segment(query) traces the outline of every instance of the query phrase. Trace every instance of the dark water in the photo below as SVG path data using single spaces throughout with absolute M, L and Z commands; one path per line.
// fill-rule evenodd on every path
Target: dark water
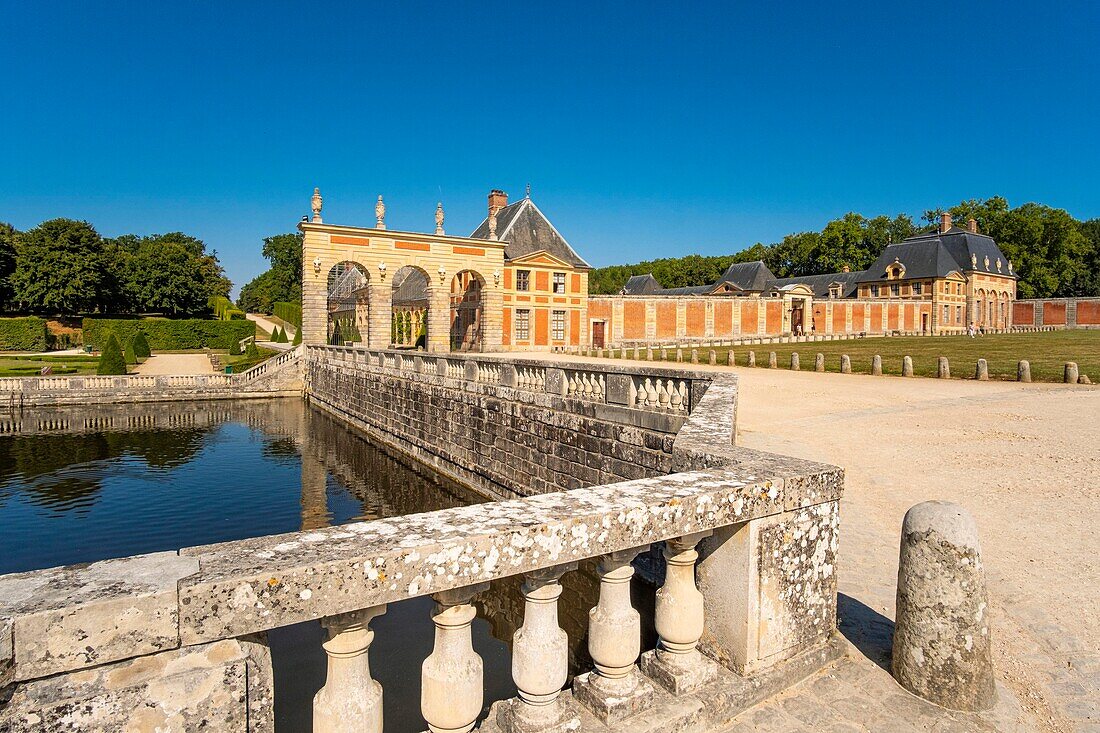
M 333 524 L 429 511 L 485 501 L 483 497 L 374 444 L 337 421 L 295 399 L 34 410 L 15 417 L 0 413 L 0 574 L 319 527 Z M 420 663 L 432 651 L 431 599 L 419 598 L 390 605 L 388 613 L 371 624 L 377 633 L 370 652 L 373 674 L 383 685 L 387 733 L 425 730 L 419 714 Z M 276 720 L 279 733 L 311 730 L 311 699 L 324 682 L 325 664 L 320 623 L 310 622 L 269 632 L 276 683 Z M 499 580 L 478 602 L 480 614 L 474 626 L 474 649 L 484 658 L 486 704 L 516 694 L 510 678 L 510 639 L 523 620 L 518 577 Z M 589 669 L 584 632 L 598 585 L 591 562 L 563 578 L 562 625 L 569 634 L 573 671 Z

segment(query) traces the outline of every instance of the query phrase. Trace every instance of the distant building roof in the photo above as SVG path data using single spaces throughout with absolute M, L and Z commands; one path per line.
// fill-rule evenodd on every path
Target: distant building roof
M 750 292 L 762 292 L 768 287 L 769 283 L 776 280 L 775 276 L 763 261 L 758 261 L 731 264 L 712 288 L 724 283 L 730 283 L 740 290 Z
M 913 236 L 899 243 L 888 245 L 861 278 L 861 282 L 885 280 L 887 268 L 896 261 L 904 266 L 904 279 L 945 277 L 952 272 L 966 273 L 974 271 L 1010 277 L 1016 277 L 1004 255 L 991 237 L 952 226 L 947 232 L 934 232 Z
M 573 249 L 530 198 L 528 197 L 505 206 L 497 213 L 497 232 L 498 240 L 506 242 L 505 259 L 514 260 L 539 251 L 544 251 L 555 257 L 564 261 L 577 268 L 590 269 L 590 267 Z M 470 238 L 489 239 L 489 225 L 487 216 L 472 234 Z
M 656 294 L 663 290 L 658 282 L 650 272 L 644 275 L 636 275 L 629 277 L 621 291 L 622 295 L 637 295 Z
M 394 276 L 393 281 L 392 305 L 409 305 L 425 303 L 428 299 L 428 277 L 420 271 L 412 267 L 400 268 Z
M 865 274 L 862 270 L 855 272 L 841 272 L 777 279 L 770 283 L 767 289 L 781 288 L 788 285 L 803 284 L 812 289 L 815 297 L 826 298 L 830 296 L 830 289 L 837 284 L 841 287 L 840 298 L 854 297 L 860 278 Z

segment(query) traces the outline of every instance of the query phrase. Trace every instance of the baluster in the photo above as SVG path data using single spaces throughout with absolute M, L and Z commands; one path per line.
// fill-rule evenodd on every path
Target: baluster
M 680 409 L 685 411 L 688 410 L 688 404 L 689 400 L 688 395 L 688 385 L 686 381 L 682 380 L 678 384 L 678 391 L 680 398 Z
M 596 670 L 574 680 L 574 695 L 605 723 L 609 725 L 643 710 L 653 700 L 653 688 L 639 673 L 635 665 L 641 649 L 640 614 L 633 608 L 630 598 L 630 582 L 634 572 L 631 562 L 645 548 L 639 547 L 604 555 L 599 562 L 600 589 L 598 603 L 589 613 L 589 650 Z
M 433 652 L 423 663 L 421 705 L 422 715 L 432 733 L 467 733 L 472 729 L 483 705 L 483 663 L 481 657 L 472 650 L 471 625 L 477 611 L 471 603 L 473 596 L 487 589 L 489 584 L 480 584 L 434 594 L 433 598 L 438 603 L 432 617 L 435 628 L 435 642 Z
M 552 727 L 556 730 L 580 725 L 573 707 L 562 700 L 559 695 L 568 678 L 568 638 L 558 621 L 558 600 L 562 592 L 560 578 L 565 573 L 576 569 L 575 562 L 526 573 L 521 590 L 525 600 L 523 624 L 514 634 L 512 671 L 519 698 L 501 712 L 505 731 L 541 731 Z
M 669 408 L 672 410 L 680 410 L 683 400 L 677 384 L 674 383 L 673 380 L 668 380 L 670 390 Z
M 657 379 L 656 383 L 658 403 L 660 409 L 667 409 L 670 401 L 670 396 L 666 387 L 666 380 Z
M 568 380 L 567 395 L 575 395 L 577 388 L 576 373 L 570 372 L 568 376 Z
M 601 373 L 602 374 L 597 375 L 597 391 L 596 396 L 602 401 L 606 400 L 606 379 L 605 375 Z
M 323 646 L 328 657 L 326 683 L 314 696 L 313 733 L 383 733 L 382 687 L 370 676 L 368 650 L 375 633 L 368 627 L 372 619 L 385 613 L 387 606 L 381 605 L 357 611 L 326 617 L 322 622 L 328 637 Z
M 697 543 L 712 532 L 706 531 L 668 540 L 665 544 L 666 576 L 664 584 L 656 593 L 655 625 L 659 638 L 658 648 L 642 656 L 642 667 L 648 676 L 676 695 L 688 692 L 714 679 L 717 673 L 716 664 L 702 655 L 696 647 L 704 629 L 704 598 L 696 586 L 694 566 L 698 558 Z

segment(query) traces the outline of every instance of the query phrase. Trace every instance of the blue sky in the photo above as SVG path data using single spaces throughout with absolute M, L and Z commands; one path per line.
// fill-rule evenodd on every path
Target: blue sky
M 6 91 L 0 117 L 0 218 L 24 230 L 55 216 L 88 219 L 105 235 L 183 230 L 214 246 L 237 286 L 267 267 L 260 253 L 261 237 L 290 230 L 308 209 L 313 185 L 323 190 L 326 221 L 369 226 L 377 194 L 386 196 L 390 228 L 430 230 L 437 199 L 445 202 L 448 233 L 469 234 L 484 215 L 487 190 L 499 186 L 517 198 L 530 181 L 534 198 L 581 254 L 595 265 L 693 253 L 722 254 L 821 225 L 851 209 L 866 214 L 909 212 L 1000 193 L 1014 205 L 1039 200 L 1085 218 L 1100 216 L 1100 59 L 1095 47 L 1100 3 L 1074 3 L 794 3 L 454 3 L 32 3 L 0 0 L 6 31 L 0 47 L 0 77 Z

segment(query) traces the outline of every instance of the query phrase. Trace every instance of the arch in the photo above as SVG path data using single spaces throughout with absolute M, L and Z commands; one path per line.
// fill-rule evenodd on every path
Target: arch
M 412 348 L 423 350 L 428 348 L 429 315 L 431 308 L 432 287 L 430 278 L 425 270 L 415 265 L 405 265 L 398 269 L 392 277 L 391 294 L 391 333 L 390 340 L 392 348 Z
M 483 347 L 482 329 L 483 311 L 483 291 L 485 287 L 485 280 L 480 273 L 467 269 L 457 273 L 451 278 L 450 291 L 450 346 L 452 351 L 481 351 Z
M 366 269 L 361 263 L 345 260 L 334 264 L 327 274 L 327 295 L 326 302 L 327 324 L 327 343 L 337 345 L 364 342 L 369 322 L 369 277 Z
M 984 289 L 978 289 L 976 293 L 974 321 L 974 325 L 977 326 L 984 324 L 986 294 Z

